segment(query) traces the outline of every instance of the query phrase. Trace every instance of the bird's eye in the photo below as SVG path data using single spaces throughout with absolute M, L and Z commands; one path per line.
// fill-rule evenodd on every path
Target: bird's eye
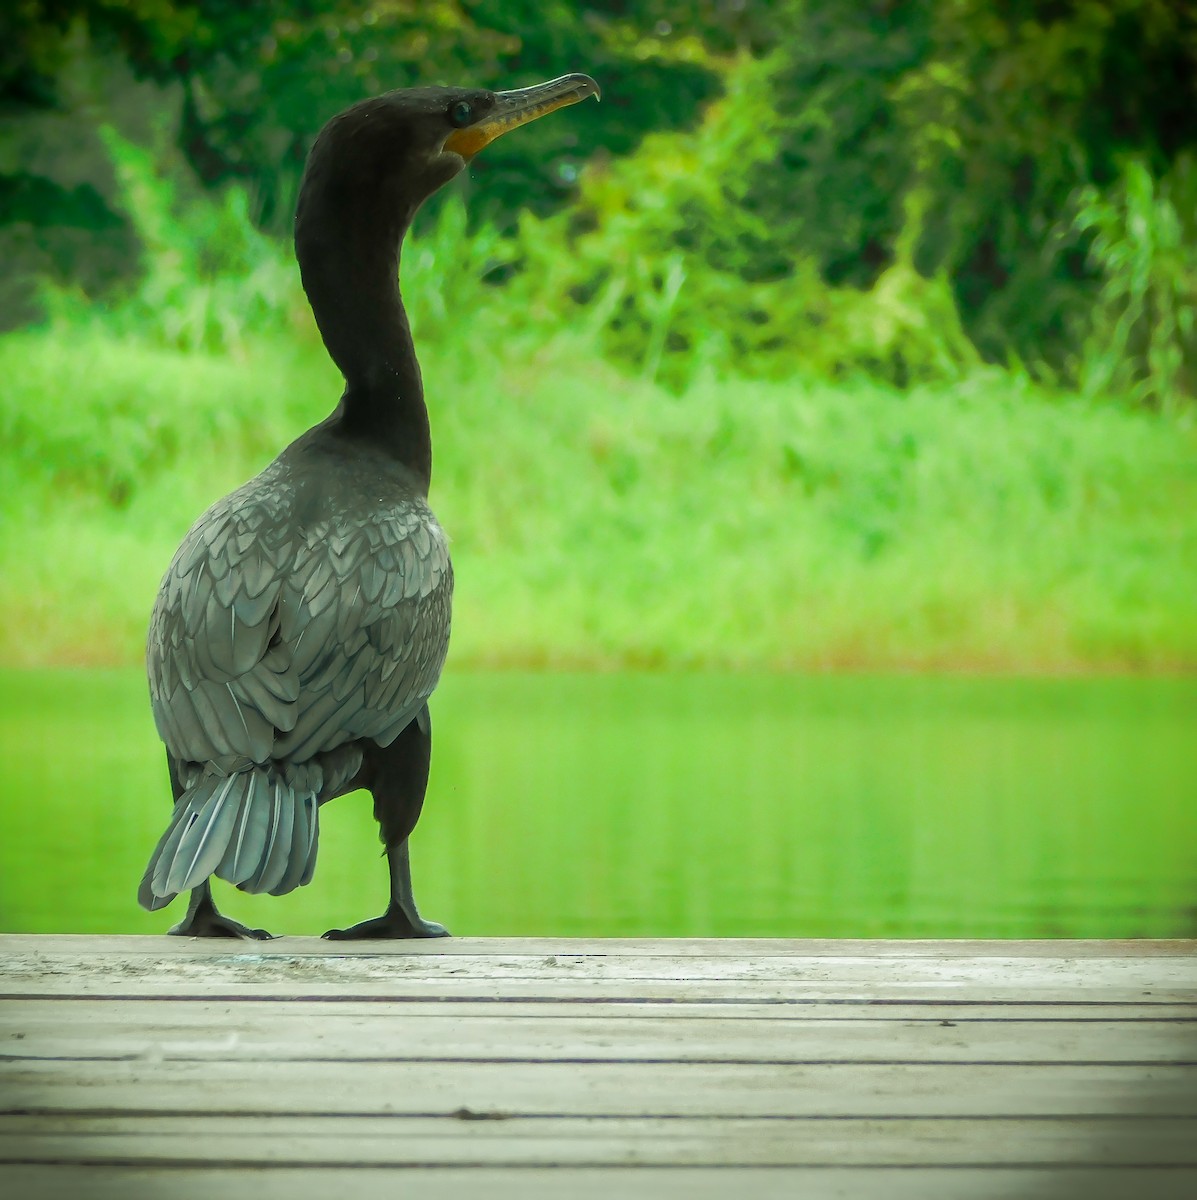
M 467 101 L 458 101 L 451 105 L 448 112 L 449 121 L 455 126 L 460 128 L 469 125 L 473 119 L 473 108 Z

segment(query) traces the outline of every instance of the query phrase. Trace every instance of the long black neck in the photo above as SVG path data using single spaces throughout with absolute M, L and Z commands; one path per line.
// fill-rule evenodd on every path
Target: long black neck
M 325 345 L 347 381 L 338 409 L 324 426 L 332 433 L 382 449 L 411 471 L 426 490 L 431 476 L 431 439 L 420 371 L 399 289 L 398 274 L 401 243 L 416 208 L 413 204 L 396 203 L 396 197 L 373 197 L 373 203 L 328 204 L 318 190 L 302 199 L 296 216 L 296 251 L 303 283 Z

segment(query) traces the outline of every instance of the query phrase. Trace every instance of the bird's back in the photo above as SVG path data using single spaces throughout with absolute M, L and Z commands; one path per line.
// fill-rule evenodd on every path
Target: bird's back
M 328 772 L 340 776 L 353 765 L 354 755 L 334 752 L 363 738 L 386 745 L 399 734 L 435 688 L 448 645 L 452 575 L 445 536 L 421 495 L 386 457 L 311 436 L 292 446 L 262 473 L 209 509 L 189 531 L 166 573 L 156 601 L 149 633 L 147 658 L 154 718 L 169 751 L 186 773 L 211 762 L 228 771 L 241 762 L 275 762 L 290 775 Z M 334 784 L 331 777 L 318 786 L 324 793 Z

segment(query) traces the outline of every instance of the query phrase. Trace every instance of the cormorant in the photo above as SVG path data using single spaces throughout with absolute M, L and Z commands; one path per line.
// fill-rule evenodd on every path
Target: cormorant
M 160 584 L 148 633 L 147 660 L 153 716 L 166 750 L 175 810 L 140 883 L 139 902 L 154 911 L 190 888 L 188 914 L 170 933 L 195 936 L 270 937 L 218 913 L 210 894 L 213 874 L 249 892 L 285 893 L 310 881 L 316 860 L 319 805 L 359 787 L 371 791 L 389 866 L 391 899 L 384 915 L 325 935 L 333 938 L 443 936 L 446 929 L 419 916 L 412 894 L 407 843 L 424 801 L 432 743 L 428 699 L 436 686 L 448 646 L 452 573 L 445 535 L 426 503 L 431 471 L 431 440 L 420 374 L 398 285 L 400 243 L 419 205 L 499 134 L 600 91 L 592 78 L 577 73 L 516 91 L 426 87 L 395 91 L 358 103 L 333 118 L 317 137 L 307 161 L 296 212 L 295 247 L 305 289 L 325 346 L 345 378 L 345 390 L 333 414 L 290 445 L 259 475 L 208 509 L 187 534 Z

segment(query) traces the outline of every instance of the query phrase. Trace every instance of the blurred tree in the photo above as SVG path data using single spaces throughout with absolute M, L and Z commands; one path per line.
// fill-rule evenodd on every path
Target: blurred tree
M 23 115 L 71 108 L 70 79 L 81 63 L 116 63 L 173 97 L 172 134 L 205 185 L 240 181 L 262 228 L 285 232 L 307 144 L 327 116 L 363 95 L 420 81 L 462 81 L 501 88 L 584 68 L 604 84 L 604 103 L 498 143 L 471 170 L 483 182 L 470 216 L 509 232 L 522 209 L 542 217 L 575 200 L 568 239 L 544 244 L 541 264 L 570 296 L 602 299 L 613 347 L 655 374 L 670 354 L 699 352 L 730 365 L 814 348 L 827 370 L 861 367 L 900 381 L 967 362 L 959 329 L 984 356 L 1071 378 L 1156 379 L 1144 397 L 1196 378 L 1191 338 L 1165 352 L 1144 330 L 1166 294 L 1179 339 L 1197 302 L 1193 254 L 1165 228 L 1141 237 L 1136 221 L 1184 217 L 1188 183 L 1168 183 L 1187 151 L 1197 151 L 1197 0 L 593 0 L 297 0 L 284 6 L 213 0 L 15 0 L 0 19 L 0 122 L 10 132 Z M 103 230 L 100 265 L 74 272 L 86 286 L 132 256 L 108 171 L 63 167 L 74 150 L 59 138 L 53 171 L 15 135 L 0 147 L 0 228 L 71 228 L 74 248 L 87 230 Z M 1121 344 L 1129 362 L 1101 373 L 1081 368 L 1101 320 L 1116 328 L 1128 304 L 1141 314 Z M 1156 278 L 1149 291 L 1118 276 L 1120 262 L 1148 261 Z M 862 336 L 861 294 L 872 292 L 876 336 Z M 133 86 L 107 66 L 113 98 Z M 25 273 L 57 259 L 42 246 Z M 588 162 L 593 180 L 579 200 L 577 187 Z M 1183 368 L 1162 367 L 1179 346 Z
M 1092 346 L 1099 295 L 1104 321 L 1114 321 L 1111 297 L 1139 294 L 1110 275 L 1126 259 L 1164 245 L 1169 234 L 1136 234 L 1136 219 L 1113 223 L 1139 247 L 1095 249 L 1095 238 L 1110 239 L 1111 220 L 1093 220 L 1095 193 L 1116 207 L 1134 196 L 1122 183 L 1132 159 L 1159 184 L 1197 140 L 1197 0 L 780 0 L 766 22 L 726 21 L 708 34 L 711 48 L 742 47 L 762 69 L 725 68 L 726 98 L 699 129 L 670 143 L 646 142 L 639 155 L 586 186 L 572 224 L 578 236 L 572 291 L 580 296 L 601 295 L 625 258 L 642 264 L 643 284 L 628 283 L 608 316 L 620 352 L 637 361 L 660 339 L 659 298 L 672 262 L 685 273 L 664 343 L 685 352 L 715 340 L 726 345 L 716 356 L 741 369 L 785 370 L 801 360 L 819 371 L 865 369 L 900 383 L 968 363 L 960 331 L 990 360 L 1020 359 L 1036 370 L 1077 380 Z M 1168 327 L 1180 333 L 1197 308 L 1197 250 L 1185 256 L 1183 237 L 1168 256 L 1154 251 L 1153 270 L 1173 281 L 1153 284 L 1154 305 L 1172 295 Z M 1136 362 L 1150 343 L 1156 364 L 1168 358 L 1141 330 L 1120 342 Z M 1139 218 L 1165 221 L 1178 186 L 1159 191 L 1166 202 L 1138 205 Z M 1164 372 L 1174 387 L 1194 378 L 1192 338 L 1179 348 L 1189 368 Z M 1109 379 L 1139 378 L 1146 361 L 1103 373 Z M 774 349 L 789 362 L 768 363 Z
M 985 353 L 997 358 L 1012 353 L 1064 367 L 1087 327 L 1098 265 L 1088 254 L 1092 234 L 1074 223 L 1081 189 L 1090 185 L 1104 191 L 1118 185 L 1124 159 L 1133 155 L 1158 179 L 1186 148 L 1197 147 L 1197 4 L 1192 0 L 953 0 L 932 5 L 934 48 L 931 59 L 903 81 L 899 96 L 902 122 L 912 144 L 920 266 L 944 266 L 950 273 L 972 336 Z
M 599 77 L 613 105 L 602 116 L 603 147 L 616 154 L 633 145 L 644 130 L 688 122 L 719 85 L 710 67 L 693 56 L 666 55 L 659 42 L 639 38 L 633 3 L 580 6 L 557 0 L 295 0 L 286 6 L 246 4 L 239 0 L 31 0 L 17 5 L 4 39 L 6 52 L 0 72 L 0 100 L 6 107 L 54 105 L 62 96 L 56 75 L 67 62 L 71 38 L 85 36 L 95 52 L 120 54 L 138 78 L 182 87 L 179 144 L 205 184 L 236 178 L 252 183 L 265 224 L 282 228 L 290 217 L 289 204 L 309 143 L 327 117 L 363 96 L 422 82 L 462 83 L 502 88 L 581 68 Z M 478 164 L 499 213 L 511 211 L 518 188 L 521 202 L 546 209 L 570 190 L 578 164 L 594 150 L 598 120 L 584 111 L 571 126 L 538 126 L 519 142 L 503 143 Z
M 1088 238 L 1074 226 L 1078 188 L 1116 184 L 1122 158 L 1134 154 L 1158 178 L 1185 148 L 1197 147 L 1197 2 L 1189 0 L 791 0 L 778 7 L 775 84 L 782 127 L 778 163 L 758 163 L 747 194 L 777 232 L 771 250 L 752 269 L 768 274 L 797 253 L 814 255 L 828 283 L 869 284 L 906 248 L 923 274 L 948 273 L 969 332 L 984 353 L 997 359 L 1013 354 L 1060 368 L 1074 349 L 1093 293 L 1094 261 L 1087 256 Z
M 599 115 L 583 107 L 570 122 L 546 122 L 494 147 L 473 169 L 486 183 L 472 214 L 510 228 L 520 208 L 549 212 L 572 194 L 582 163 L 601 146 L 605 154 L 626 152 L 647 129 L 693 121 L 702 103 L 718 91 L 718 78 L 694 41 L 681 53 L 670 53 L 661 38 L 643 38 L 638 31 L 654 4 L 575 5 L 556 0 L 297 0 L 284 6 L 216 0 L 19 0 L 0 16 L 0 119 L 9 129 L 34 115 L 86 109 L 91 141 L 81 152 L 93 183 L 81 191 L 62 182 L 78 172 L 76 164 L 30 166 L 29 136 L 12 136 L 0 158 L 0 223 L 21 224 L 31 274 L 71 277 L 89 291 L 131 262 L 128 226 L 119 211 L 111 169 L 96 163 L 101 148 L 95 129 L 139 79 L 162 88 L 157 104 L 172 109 L 176 143 L 203 183 L 212 187 L 235 179 L 248 189 L 257 221 L 269 231 L 285 233 L 308 144 L 332 113 L 367 95 L 422 82 L 469 83 L 502 89 L 581 68 L 601 79 L 607 103 Z M 122 252 L 86 262 L 62 252 L 64 227 L 98 233 Z M 29 316 L 29 302 L 6 305 L 0 295 L 0 319 L 10 325 Z M 101 80 L 81 102 L 74 80 L 82 63 Z

